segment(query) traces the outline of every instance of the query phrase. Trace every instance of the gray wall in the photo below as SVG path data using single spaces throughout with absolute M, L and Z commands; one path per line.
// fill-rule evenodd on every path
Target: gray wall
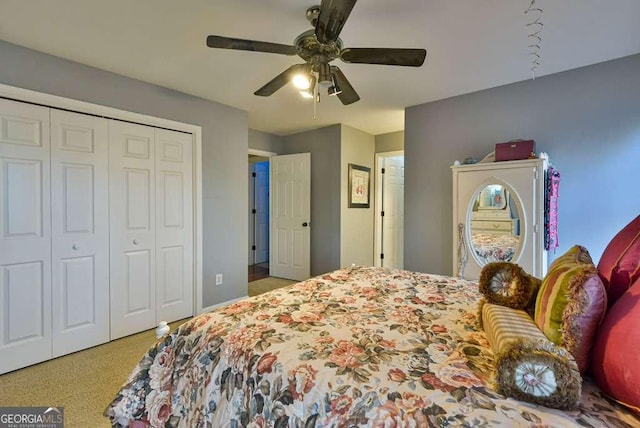
M 334 125 L 328 127 L 291 135 L 284 137 L 284 150 L 282 154 L 311 153 L 311 275 L 315 276 L 336 269 L 340 266 L 340 202 L 341 194 L 340 189 L 341 125 Z
M 341 144 L 341 202 L 340 267 L 346 267 L 352 264 L 368 266 L 373 264 L 374 209 L 375 205 L 374 176 L 374 164 L 375 136 L 346 125 L 341 125 Z M 350 163 L 370 168 L 370 208 L 348 208 L 348 167 Z
M 493 149 L 495 143 L 520 138 L 536 139 L 537 150 L 549 153 L 552 163 L 561 173 L 559 209 L 559 248 L 555 255 L 550 253 L 551 260 L 575 244 L 585 245 L 596 262 L 613 235 L 640 212 L 640 54 L 629 57 L 492 89 L 408 108 L 405 113 L 406 196 L 405 201 L 405 267 L 414 270 L 451 275 L 452 257 L 452 175 L 449 167 L 454 161 L 473 156 L 481 158 Z
M 385 152 L 396 151 L 404 150 L 404 131 L 390 132 L 392 133 L 380 134 L 375 136 L 375 153 Z
M 248 129 L 248 148 L 253 149 L 275 153 L 282 153 L 284 144 L 283 137 L 251 129 Z
M 0 83 L 134 112 L 202 126 L 203 206 L 203 249 L 204 275 L 203 305 L 208 306 L 247 295 L 247 194 L 248 190 L 247 163 L 248 120 L 246 112 L 165 88 L 153 85 L 0 41 Z M 222 286 L 215 286 L 215 273 L 224 273 L 224 282 Z

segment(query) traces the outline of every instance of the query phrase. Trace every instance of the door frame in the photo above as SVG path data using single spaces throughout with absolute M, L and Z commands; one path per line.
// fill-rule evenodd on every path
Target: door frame
M 382 180 L 381 165 L 384 158 L 396 157 L 405 155 L 405 150 L 395 150 L 397 151 L 379 152 L 375 154 L 375 189 L 376 195 L 375 200 L 374 223 L 374 253 L 373 258 L 375 267 L 381 267 L 380 256 L 382 249 L 382 235 L 381 226 L 382 226 L 380 213 L 382 209 L 383 194 L 382 191 Z
M 100 105 L 92 103 L 11 86 L 0 83 L 0 97 L 20 102 L 25 102 L 74 112 L 130 122 L 189 133 L 193 136 L 193 184 L 194 196 L 193 201 L 194 247 L 194 301 L 193 316 L 204 312 L 203 304 L 203 231 L 202 208 L 202 130 L 200 126 L 175 121 Z
M 273 152 L 254 149 L 249 148 L 248 151 L 248 155 L 253 155 L 265 157 L 270 157 L 278 155 L 277 153 Z
M 248 155 L 252 155 L 270 158 L 278 155 L 278 153 L 267 151 L 256 149 L 248 148 Z M 247 202 L 250 195 L 249 196 L 250 187 L 248 182 L 247 185 Z M 246 224 L 249 225 L 249 211 L 247 208 L 247 220 Z M 269 261 L 271 258 L 271 250 L 269 245 L 268 253 Z M 270 232 L 270 224 L 269 226 L 269 234 Z M 269 202 L 271 197 L 269 196 Z

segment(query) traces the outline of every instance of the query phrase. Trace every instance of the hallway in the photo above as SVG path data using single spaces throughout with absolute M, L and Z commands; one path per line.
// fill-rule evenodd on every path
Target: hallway
M 269 261 L 266 262 L 248 266 L 248 282 L 250 282 L 269 277 Z

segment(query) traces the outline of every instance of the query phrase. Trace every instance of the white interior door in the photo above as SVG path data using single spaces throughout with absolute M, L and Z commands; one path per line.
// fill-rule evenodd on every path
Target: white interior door
M 255 180 L 255 208 L 256 212 L 255 219 L 255 263 L 263 263 L 269 261 L 269 162 L 261 162 L 254 164 Z
M 51 332 L 51 262 L 49 109 L 42 107 L 0 99 L 0 374 L 51 358 L 52 337 Z
M 156 281 L 157 321 L 171 321 L 188 317 L 193 314 L 193 218 L 192 135 L 181 132 L 155 129 L 156 165 Z
M 156 286 L 155 269 L 156 253 L 155 230 L 156 212 L 155 195 L 155 153 L 154 146 L 155 130 L 151 127 L 113 120 L 109 120 L 110 182 L 109 186 L 110 204 L 110 216 L 111 340 L 154 327 L 156 320 Z
M 53 356 L 55 357 L 109 341 L 109 257 L 108 142 L 107 119 L 52 109 L 51 114 L 51 183 L 52 205 L 52 294 L 53 320 Z
M 385 257 L 381 259 L 381 265 L 385 267 L 396 268 L 403 268 L 404 216 L 404 156 L 392 157 L 384 158 L 384 166 L 385 172 L 382 176 L 383 182 L 383 206 L 384 216 L 381 218 L 382 222 L 382 253 Z
M 270 213 L 271 223 L 270 240 L 271 244 L 270 269 L 270 276 L 299 280 L 307 279 L 310 275 L 310 185 L 311 153 L 306 153 L 292 155 L 274 156 L 270 158 L 271 171 L 270 175 L 271 183 Z

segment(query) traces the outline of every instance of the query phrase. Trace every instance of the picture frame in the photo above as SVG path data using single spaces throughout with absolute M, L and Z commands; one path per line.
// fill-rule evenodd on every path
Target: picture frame
M 354 164 L 348 164 L 348 208 L 370 208 L 370 168 Z

